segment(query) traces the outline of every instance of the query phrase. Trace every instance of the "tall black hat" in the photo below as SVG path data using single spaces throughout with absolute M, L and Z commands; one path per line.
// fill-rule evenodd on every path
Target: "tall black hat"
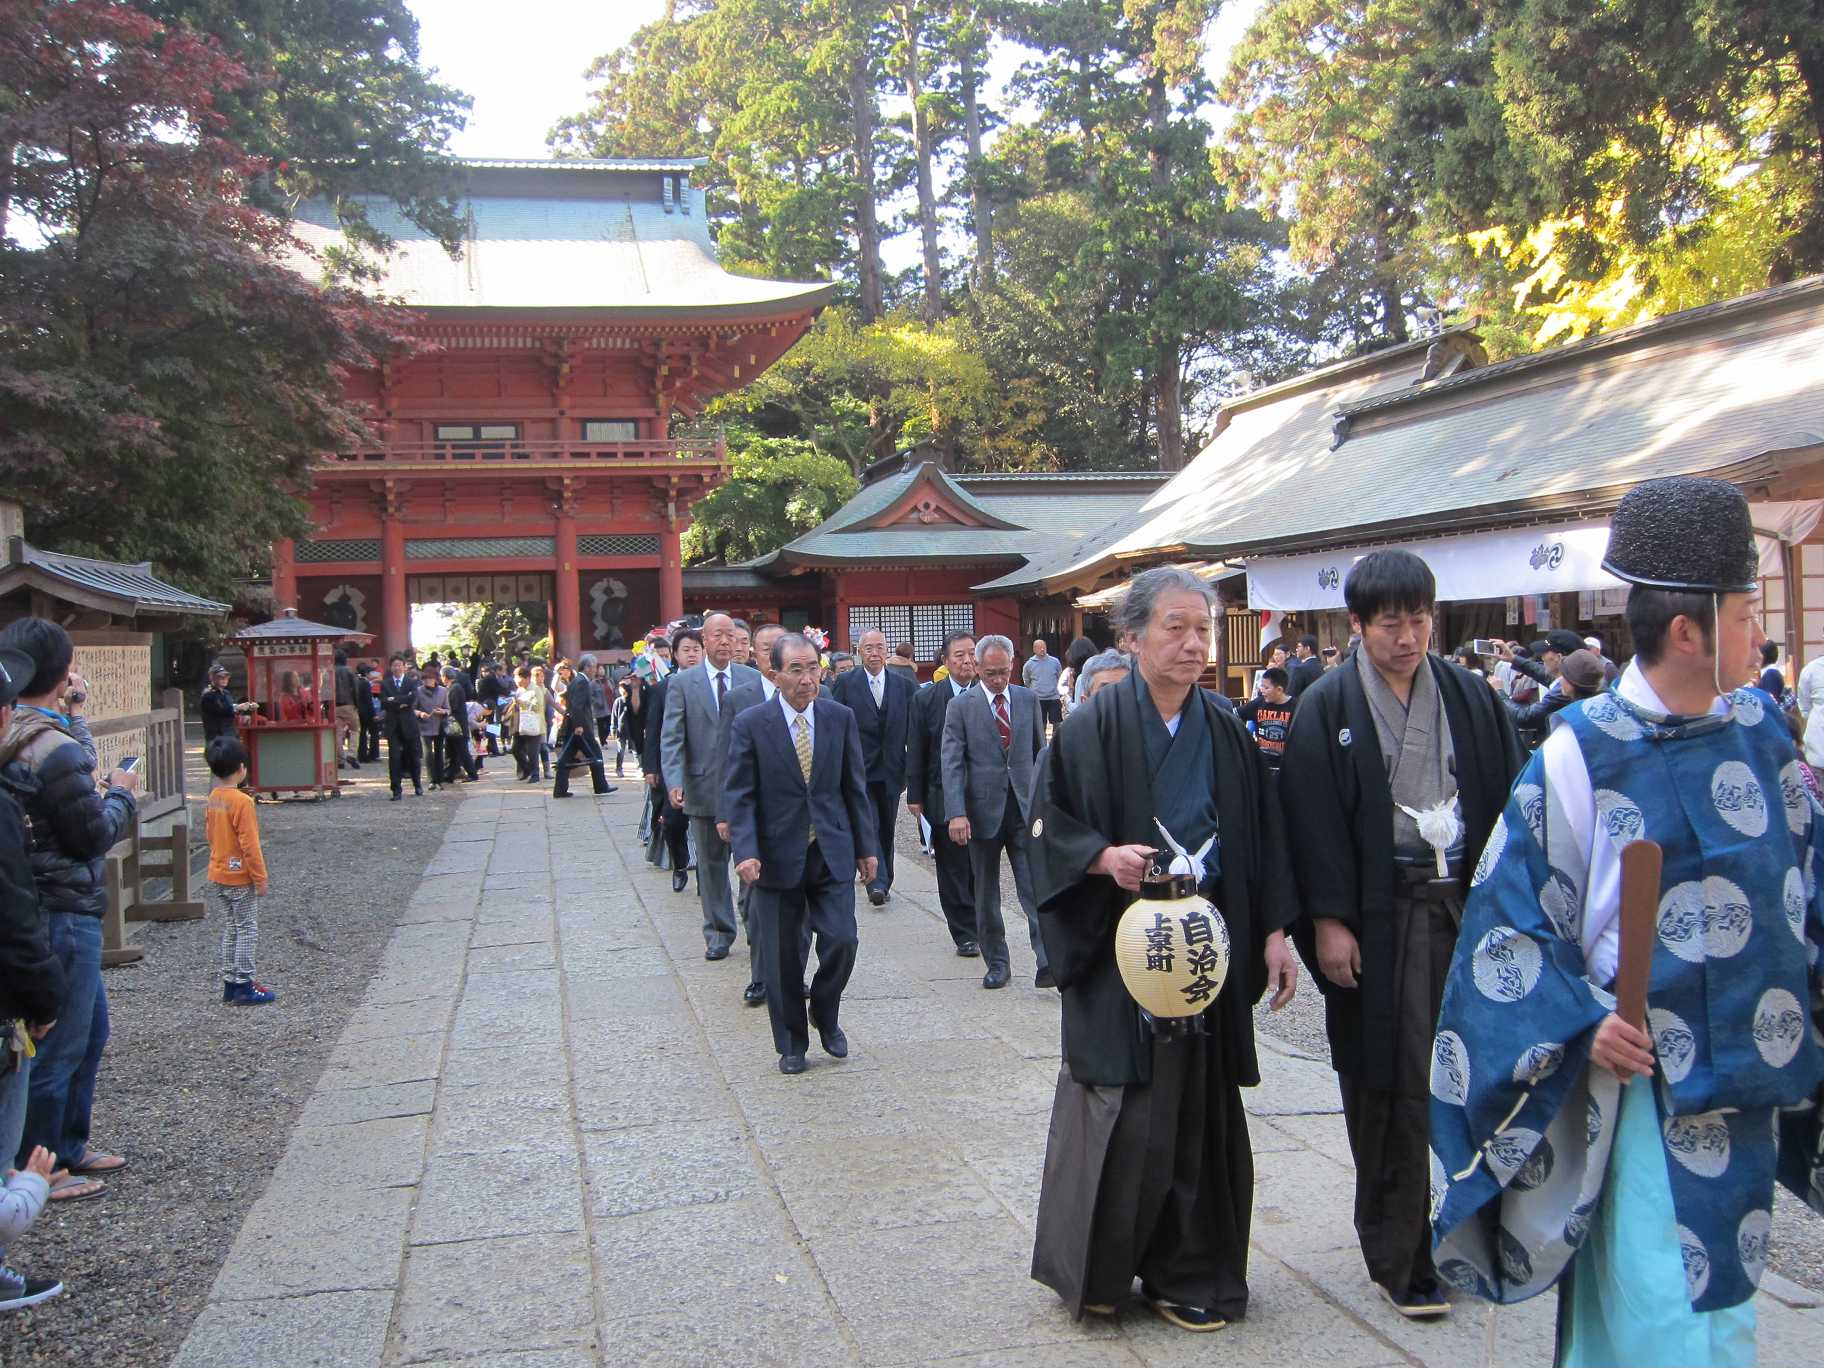
M 1734 485 L 1717 479 L 1671 476 L 1642 483 L 1623 497 L 1614 514 L 1603 569 L 1629 583 L 1660 589 L 1714 593 L 1747 593 L 1758 589 L 1759 557 L 1747 500 Z

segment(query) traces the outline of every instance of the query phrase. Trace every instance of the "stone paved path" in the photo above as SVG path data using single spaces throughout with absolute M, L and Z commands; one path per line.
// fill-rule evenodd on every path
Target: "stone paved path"
M 1133 1302 L 1115 1320 L 1074 1325 L 1027 1271 L 1057 1047 L 1057 999 L 1030 986 L 1031 952 L 1015 938 L 1013 988 L 984 993 L 978 964 L 949 953 L 928 863 L 905 859 L 888 909 L 860 908 L 862 952 L 843 1010 L 853 1054 L 840 1064 L 812 1050 L 810 1071 L 795 1080 L 778 1074 L 763 1009 L 744 1008 L 745 956 L 705 963 L 696 901 L 644 863 L 632 833 L 640 790 L 564 802 L 493 779 L 465 799 L 261 1197 L 250 1212 L 176 1368 L 462 1364 L 472 1368 L 583 1368 L 595 1365 L 1172 1365 L 1549 1364 L 1551 1307 L 1543 1301 L 1493 1316 L 1471 1306 L 1446 1323 L 1415 1327 L 1385 1309 L 1363 1275 L 1349 1219 L 1351 1169 L 1332 1076 L 1323 1064 L 1269 1049 L 1250 1106 L 1258 1169 L 1249 1320 L 1212 1336 L 1184 1335 Z M 1824 1310 L 1787 1283 L 1789 1305 L 1762 1295 L 1764 1363 L 1813 1363 Z

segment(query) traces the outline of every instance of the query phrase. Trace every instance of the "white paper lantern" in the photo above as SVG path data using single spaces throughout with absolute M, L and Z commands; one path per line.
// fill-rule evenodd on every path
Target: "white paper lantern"
M 1116 930 L 1115 955 L 1124 984 L 1136 1003 L 1153 1017 L 1170 1019 L 1196 1016 L 1214 1003 L 1226 980 L 1231 958 L 1231 942 L 1226 922 L 1214 905 L 1198 893 L 1195 878 L 1181 876 L 1142 884 L 1140 896 L 1123 914 Z

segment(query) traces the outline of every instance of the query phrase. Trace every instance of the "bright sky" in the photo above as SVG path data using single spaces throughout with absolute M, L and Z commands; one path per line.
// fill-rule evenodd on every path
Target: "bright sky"
M 589 88 L 583 74 L 594 58 L 626 43 L 640 26 L 661 16 L 665 0 L 513 0 L 408 0 L 421 26 L 421 59 L 475 99 L 468 126 L 454 141 L 453 151 L 465 156 L 525 156 L 546 154 L 545 135 L 560 117 L 583 109 Z M 1228 49 L 1251 21 L 1263 0 L 1228 0 L 1212 27 L 1208 42 L 1212 75 L 1220 74 Z

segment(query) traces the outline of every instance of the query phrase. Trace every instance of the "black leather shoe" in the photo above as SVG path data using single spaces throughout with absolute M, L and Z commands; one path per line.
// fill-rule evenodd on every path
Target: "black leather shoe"
M 884 906 L 889 898 L 886 890 L 870 888 L 868 892 L 868 900 L 871 905 L 877 907 Z
M 781 1073 L 788 1075 L 796 1075 L 804 1073 L 807 1066 L 805 1056 L 801 1054 L 787 1054 L 780 1057 L 779 1066 Z
M 766 999 L 766 992 L 764 984 L 756 981 L 749 984 L 744 991 L 743 1002 L 749 1007 L 762 1005 Z
M 554 792 L 550 796 L 555 799 L 567 799 L 573 796 L 568 792 Z
M 710 947 L 705 950 L 705 959 L 712 962 L 727 959 L 729 952 L 726 947 Z
M 1049 968 L 1037 970 L 1034 981 L 1035 987 L 1043 989 L 1056 988 L 1056 980 Z
M 824 1051 L 833 1058 L 841 1059 L 848 1057 L 849 1049 L 846 1034 L 838 1027 L 826 1032 L 819 1030 L 820 1040 Z
M 396 802 L 401 800 L 403 796 L 401 792 L 396 791 L 391 793 L 390 800 Z
M 688 871 L 678 870 L 673 873 L 672 882 L 672 891 L 677 892 L 682 892 L 688 887 L 689 879 Z
M 980 951 L 979 944 L 974 941 L 964 941 L 957 946 L 956 953 L 959 957 L 974 958 L 980 958 Z
M 603 796 L 617 792 L 617 786 L 613 785 L 609 785 L 594 790 L 594 796 Z
M 984 989 L 999 989 L 1005 987 L 1009 981 L 1009 971 L 1005 968 L 996 967 L 989 970 L 984 976 L 982 982 Z

